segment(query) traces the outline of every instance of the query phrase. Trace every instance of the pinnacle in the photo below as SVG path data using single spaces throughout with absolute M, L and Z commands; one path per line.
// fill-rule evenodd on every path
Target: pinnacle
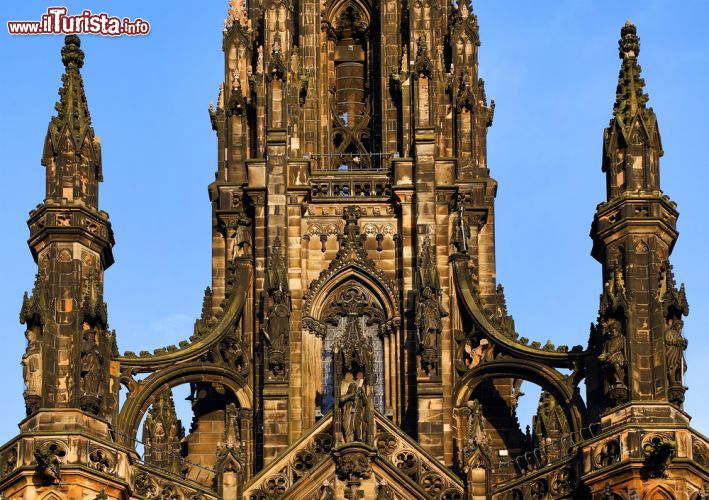
M 67 69 L 77 68 L 78 69 L 83 66 L 84 53 L 80 48 L 80 38 L 76 35 L 67 35 L 65 38 L 65 44 L 61 51 L 62 55 L 62 61 Z
M 621 30 L 621 38 L 619 42 L 620 51 L 619 55 L 621 59 L 636 59 L 640 50 L 639 42 L 639 38 L 637 35 L 637 27 L 628 20 Z
M 626 126 L 638 113 L 647 109 L 646 104 L 649 98 L 644 91 L 645 82 L 641 75 L 641 68 L 637 61 L 640 50 L 640 41 L 637 35 L 637 28 L 628 20 L 621 30 L 621 36 L 619 42 L 619 56 L 623 61 L 619 75 L 614 113 Z
M 50 130 L 54 129 L 52 134 L 58 134 L 62 132 L 64 125 L 68 125 L 76 138 L 79 140 L 91 123 L 90 115 L 83 86 L 83 81 L 79 70 L 84 64 L 84 53 L 80 48 L 80 38 L 75 35 L 67 35 L 65 39 L 65 43 L 61 51 L 62 61 L 66 69 L 61 78 L 62 85 L 58 92 L 61 99 L 55 105 L 57 114 L 50 123 Z

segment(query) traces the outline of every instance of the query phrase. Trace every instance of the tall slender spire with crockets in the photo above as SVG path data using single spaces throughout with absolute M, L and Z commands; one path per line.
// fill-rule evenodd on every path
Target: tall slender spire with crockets
M 98 184 L 101 179 L 101 151 L 98 139 L 94 136 L 80 72 L 84 58 L 78 36 L 66 36 L 61 53 L 65 69 L 56 107 L 57 114 L 50 120 L 41 162 L 46 168 L 46 196 L 44 202 L 31 212 L 28 223 L 30 230 L 29 245 L 39 268 L 32 297 L 25 297 L 21 321 L 27 324 L 28 347 L 23 359 L 27 413 L 32 414 L 41 409 L 76 408 L 111 421 L 117 412 L 117 380 L 113 380 L 109 368 L 111 354 L 115 349 L 115 338 L 108 330 L 106 308 L 103 298 L 103 272 L 113 263 L 112 248 L 114 242 L 112 229 L 106 213 L 98 209 Z
M 590 407 L 603 411 L 627 402 L 668 401 L 679 407 L 684 400 L 683 374 L 684 370 L 683 351 L 687 344 L 682 335 L 682 316 L 688 312 L 684 291 L 675 289 L 669 258 L 677 237 L 676 222 L 678 215 L 676 204 L 661 192 L 659 161 L 662 151 L 657 119 L 653 109 L 647 106 L 648 98 L 638 62 L 639 40 L 636 27 L 629 22 L 622 29 L 619 44 L 622 62 L 612 120 L 604 133 L 603 170 L 606 174 L 607 201 L 599 205 L 591 231 L 594 243 L 592 254 L 603 266 L 604 291 L 601 300 L 599 323 L 592 333 L 592 346 L 597 349 L 598 373 L 588 381 Z
M 48 129 L 42 160 L 43 165 L 47 168 L 46 200 L 81 200 L 94 208 L 98 206 L 98 183 L 102 180 L 100 142 L 94 135 L 80 71 L 84 60 L 84 54 L 80 47 L 80 39 L 74 35 L 68 35 L 65 40 L 65 45 L 62 49 L 62 60 L 66 69 L 62 77 L 62 86 L 58 91 L 60 98 L 55 107 L 58 114 L 51 119 Z
M 622 63 L 619 75 L 613 114 L 609 128 L 605 130 L 603 171 L 607 174 L 608 200 L 628 191 L 656 191 L 660 189 L 659 166 L 659 159 L 663 154 L 656 116 L 652 108 L 647 106 L 649 97 L 645 92 L 645 82 L 641 75 L 641 68 L 638 62 L 640 46 L 636 27 L 628 21 L 622 29 L 619 44 L 619 53 Z

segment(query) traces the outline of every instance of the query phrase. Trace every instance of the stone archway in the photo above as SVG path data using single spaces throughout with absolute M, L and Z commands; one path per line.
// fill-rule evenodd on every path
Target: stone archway
M 118 429 L 119 437 L 125 444 L 130 446 L 136 439 L 141 420 L 150 406 L 164 390 L 192 382 L 209 382 L 221 384 L 230 390 L 237 399 L 242 409 L 251 409 L 252 394 L 243 378 L 228 368 L 215 365 L 207 365 L 197 362 L 192 362 L 158 370 L 142 381 L 135 385 L 135 389 L 130 392 L 119 414 L 118 421 Z
M 520 379 L 535 383 L 551 394 L 558 402 L 562 403 L 565 409 L 565 414 L 572 432 L 576 433 L 581 432 L 585 425 L 585 404 L 575 387 L 571 387 L 560 372 L 550 367 L 533 361 L 512 359 L 499 359 L 482 363 L 466 373 L 456 385 L 454 401 L 455 407 L 464 406 L 469 399 L 477 385 L 486 380 L 498 378 L 505 378 Z
M 533 361 L 514 359 L 499 359 L 484 362 L 467 372 L 458 383 L 454 391 L 454 408 L 458 420 L 456 439 L 459 452 L 457 459 L 461 467 L 470 467 L 470 453 L 476 450 L 483 451 L 485 456 L 495 457 L 497 469 L 491 477 L 487 472 L 483 478 L 485 483 L 492 477 L 498 484 L 507 480 L 507 475 L 548 463 L 558 457 L 579 438 L 585 427 L 585 405 L 578 392 L 557 370 Z M 536 455 L 531 450 L 534 440 L 520 428 L 515 408 L 505 404 L 506 400 L 499 397 L 498 392 L 510 387 L 509 383 L 498 383 L 512 380 L 528 381 L 538 385 L 558 403 L 555 407 L 568 426 L 568 436 L 555 436 L 553 443 L 545 442 Z

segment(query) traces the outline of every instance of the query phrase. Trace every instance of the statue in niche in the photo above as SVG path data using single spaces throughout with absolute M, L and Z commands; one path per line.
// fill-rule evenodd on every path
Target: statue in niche
M 467 252 L 468 248 L 468 244 L 470 237 L 470 225 L 466 220 L 464 216 L 464 210 L 462 207 L 456 211 L 453 220 L 453 228 L 451 242 L 455 247 L 458 252 Z
M 668 320 L 664 335 L 664 339 L 666 350 L 666 358 L 668 378 L 670 385 L 682 385 L 686 364 L 684 360 L 684 352 L 689 342 L 682 336 L 683 322 L 682 318 L 674 318 Z
M 621 322 L 614 318 L 610 318 L 602 323 L 604 343 L 602 353 L 597 357 L 604 367 L 608 384 L 610 388 L 625 388 L 625 368 L 626 364 L 625 353 L 625 337 L 622 330 L 622 326 Z
M 251 246 L 252 242 L 251 231 L 251 219 L 243 213 L 238 215 L 235 224 L 234 240 L 232 246 L 231 259 L 232 261 L 238 257 L 248 255 L 251 253 Z
M 157 462 L 161 462 L 165 461 L 166 457 L 162 456 L 165 450 L 166 436 L 164 427 L 162 421 L 159 420 L 154 423 L 152 438 L 152 442 L 154 449 L 154 458 Z
M 28 328 L 25 333 L 28 343 L 26 350 L 22 358 L 23 374 L 25 385 L 25 395 L 41 395 L 42 391 L 42 377 L 41 354 L 41 349 L 38 338 L 39 332 L 34 328 Z
M 333 349 L 334 373 L 334 413 L 333 437 L 340 444 L 356 442 L 370 444 L 374 431 L 372 388 L 374 373 L 374 358 L 371 338 L 362 331 L 360 317 L 356 312 L 349 312 L 343 334 L 335 338 Z
M 350 373 L 342 383 L 348 387 L 340 399 L 341 415 L 341 423 L 343 438 L 345 443 L 358 442 L 367 442 L 368 436 L 368 425 L 370 420 L 369 409 L 369 401 L 363 379 L 361 376 L 357 380 L 353 380 Z
M 472 400 L 467 403 L 467 405 L 470 410 L 468 418 L 468 438 L 475 444 L 479 446 L 487 442 L 487 438 L 483 429 L 483 422 L 482 405 L 476 400 Z
M 288 341 L 288 337 L 290 322 L 290 300 L 287 294 L 281 289 L 276 289 L 272 295 L 272 303 L 269 309 L 264 330 L 266 338 L 269 344 L 269 370 L 276 376 L 284 376 L 286 368 L 286 352 Z
M 146 463 L 170 470 L 174 473 L 180 473 L 182 468 L 181 455 L 184 430 L 175 412 L 171 391 L 168 390 L 160 394 L 149 410 L 143 427 L 144 457 Z
M 433 289 L 426 287 L 422 290 L 419 306 L 417 321 L 421 337 L 420 338 L 424 348 L 437 348 L 438 344 L 438 337 L 442 328 L 442 318 L 449 314 L 443 308 L 435 294 Z
M 353 381 L 348 384 L 346 394 L 340 399 L 341 411 L 342 431 L 345 442 L 354 442 L 355 412 L 355 407 L 358 387 L 356 382 Z
M 439 353 L 439 339 L 442 328 L 442 318 L 448 315 L 440 303 L 441 293 L 440 280 L 436 265 L 435 250 L 432 245 L 430 238 L 426 236 L 422 245 L 417 272 L 417 286 L 415 312 L 415 323 L 421 357 L 421 366 L 428 375 L 435 374 L 437 370 Z
M 81 347 L 81 390 L 84 395 L 99 395 L 100 387 L 100 373 L 102 361 L 96 340 L 96 331 L 92 329 L 88 329 L 83 332 L 83 337 Z

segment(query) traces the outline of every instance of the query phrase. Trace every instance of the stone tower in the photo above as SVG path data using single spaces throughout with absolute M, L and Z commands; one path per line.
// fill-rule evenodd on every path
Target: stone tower
M 608 199 L 598 207 L 592 230 L 593 255 L 604 267 L 600 311 L 587 346 L 556 346 L 519 336 L 495 275 L 495 184 L 487 164 L 486 137 L 495 109 L 478 74 L 478 19 L 467 2 L 323 0 L 231 1 L 223 32 L 224 80 L 208 113 L 217 138 L 218 162 L 209 195 L 212 206 L 212 276 L 192 337 L 161 349 L 120 354 L 108 327 L 102 294 L 103 272 L 111 263 L 112 234 L 106 213 L 99 211 L 100 148 L 91 128 L 79 70 L 84 60 L 77 37 L 68 36 L 62 54 L 66 67 L 57 118 L 52 118 L 43 157 L 47 172 L 47 200 L 30 216 L 31 247 L 40 268 L 32 295 L 24 300 L 21 319 L 27 326 L 28 349 L 23 359 L 28 417 L 20 424 L 21 434 L 0 449 L 0 491 L 8 498 L 351 499 L 417 499 L 706 498 L 708 446 L 682 409 L 685 393 L 683 316 L 689 313 L 684 288 L 677 286 L 668 260 L 676 237 L 677 207 L 659 190 L 661 145 L 656 116 L 648 105 L 638 63 L 639 39 L 631 23 L 622 28 L 620 47 L 622 66 L 613 118 L 603 140 Z M 516 410 L 524 380 L 543 387 L 532 430 L 520 428 Z M 189 384 L 193 421 L 185 430 L 176 414 L 170 389 Z M 588 389 L 585 402 L 578 387 L 584 380 Z M 119 407 L 119 383 L 126 394 Z

